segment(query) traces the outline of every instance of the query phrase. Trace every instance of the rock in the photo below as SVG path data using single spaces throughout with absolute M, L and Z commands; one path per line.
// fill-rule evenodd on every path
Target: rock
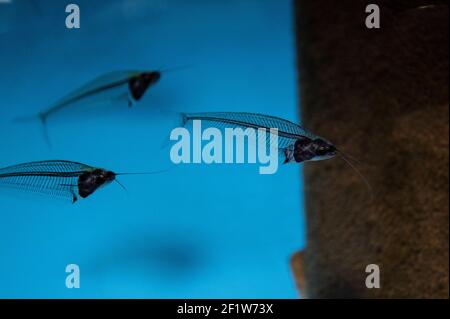
M 294 273 L 304 273 L 304 278 L 298 278 L 310 298 L 449 298 L 449 132 L 448 5 L 440 5 L 444 1 L 429 1 L 434 5 L 420 8 L 426 1 L 378 1 L 381 15 L 381 29 L 366 29 L 365 24 L 365 2 L 350 0 L 296 1 L 296 18 L 302 121 L 305 127 L 334 142 L 338 147 L 362 161 L 360 168 L 373 187 L 374 197 L 372 203 L 360 178 L 340 159 L 305 164 L 307 246 L 301 258 L 292 258 Z M 381 289 L 369 289 L 365 287 L 366 267 L 369 263 L 379 265 L 381 272 Z

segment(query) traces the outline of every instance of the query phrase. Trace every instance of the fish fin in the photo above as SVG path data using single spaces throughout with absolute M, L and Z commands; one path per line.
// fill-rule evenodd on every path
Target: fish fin
M 47 115 L 44 113 L 40 113 L 39 112 L 38 117 L 42 125 L 43 133 L 45 140 L 48 146 L 51 148 L 51 142 L 48 131 L 47 122 Z
M 135 104 L 135 101 L 129 93 L 127 93 L 129 92 L 125 93 L 125 98 L 127 102 L 128 108 L 132 108 Z
M 72 204 L 74 204 L 78 201 L 78 197 L 77 196 L 73 190 L 70 191 L 72 195 Z M 58 184 L 61 186 L 75 187 L 78 185 L 64 184 Z
M 172 112 L 171 112 L 167 110 L 160 110 L 161 113 L 164 113 L 172 115 L 175 113 L 176 113 L 176 115 L 180 117 L 182 127 L 185 127 L 189 119 L 188 115 L 186 113 Z M 170 137 L 170 135 L 162 142 L 160 150 L 161 149 L 165 149 L 171 142 Z M 177 122 L 178 124 L 176 125 L 179 125 L 179 122 Z
M 292 156 L 293 151 L 291 147 L 289 145 L 288 147 L 280 148 L 278 149 L 281 156 L 282 153 L 284 157 L 284 159 L 283 164 L 287 164 L 291 162 L 293 159 L 293 154 Z
M 134 104 L 134 102 L 129 93 L 127 92 L 123 92 L 125 93 L 120 94 L 115 97 L 111 98 L 110 101 L 115 102 L 113 101 L 120 102 L 126 102 L 128 107 L 128 108 L 132 108 Z
M 186 113 L 180 113 L 181 118 L 182 122 L 182 125 L 185 126 L 186 124 L 189 120 L 189 119 Z

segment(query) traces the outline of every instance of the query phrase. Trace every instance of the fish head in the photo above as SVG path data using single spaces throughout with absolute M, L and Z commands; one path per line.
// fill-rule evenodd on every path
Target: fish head
M 116 174 L 114 172 L 106 170 L 101 170 L 102 172 L 100 174 L 100 179 L 104 180 L 104 183 L 102 184 L 108 184 L 112 182 L 116 179 Z
M 101 187 L 109 184 L 115 180 L 116 176 L 114 172 L 101 169 L 97 168 L 90 171 L 88 171 L 79 176 L 78 181 L 78 190 L 79 194 L 82 198 L 86 198 L 92 194 Z
M 293 157 L 297 163 L 308 161 L 314 161 L 323 160 L 331 158 L 335 156 L 337 152 L 336 147 L 332 143 L 325 140 L 326 139 L 319 138 L 311 139 L 313 138 L 304 137 L 296 140 L 294 147 Z
M 311 148 L 315 154 L 315 156 L 310 160 L 323 160 L 332 158 L 337 155 L 337 150 L 335 146 L 332 143 L 321 138 L 317 138 L 313 140 Z
M 150 85 L 156 84 L 160 79 L 161 77 L 161 72 L 157 71 L 153 71 L 151 72 L 143 73 L 143 74 L 146 79 L 146 80 L 150 82 Z
M 137 75 L 129 79 L 129 87 L 131 94 L 136 101 L 140 100 L 143 96 L 148 88 L 158 82 L 162 74 L 158 71 L 152 71 L 150 72 L 144 72 Z

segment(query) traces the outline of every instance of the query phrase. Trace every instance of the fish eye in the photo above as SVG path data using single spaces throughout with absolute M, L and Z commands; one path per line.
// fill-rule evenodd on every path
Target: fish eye
M 316 148 L 316 155 L 320 156 L 324 156 L 334 152 L 335 149 L 334 146 L 325 141 L 320 139 L 317 139 L 313 142 L 315 142 Z
M 324 146 L 320 146 L 316 151 L 317 154 L 320 155 L 325 155 L 329 150 L 329 148 Z

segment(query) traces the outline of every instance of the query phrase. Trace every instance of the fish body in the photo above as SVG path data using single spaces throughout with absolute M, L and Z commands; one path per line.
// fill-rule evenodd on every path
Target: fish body
M 0 187 L 14 188 L 14 189 L 70 199 L 74 203 L 80 198 L 86 198 L 92 194 L 98 189 L 114 181 L 116 177 L 115 173 L 110 171 L 80 163 L 68 161 L 52 160 L 26 163 L 12 166 L 0 169 Z
M 71 93 L 64 97 L 46 110 L 42 111 L 35 115 L 18 118 L 15 119 L 16 122 L 22 122 L 35 119 L 39 119 L 43 125 L 44 129 L 44 134 L 49 144 L 49 140 L 46 123 L 49 117 L 66 109 L 74 107 L 78 105 L 85 105 L 103 102 L 125 101 L 130 108 L 136 102 L 141 100 L 148 88 L 158 82 L 161 76 L 160 71 L 116 71 L 98 77 Z
M 297 124 L 287 120 L 278 117 L 256 113 L 236 112 L 207 112 L 203 113 L 182 113 L 183 125 L 194 120 L 200 120 L 209 122 L 219 128 L 231 127 L 252 128 L 256 130 L 261 128 L 268 131 L 275 128 L 278 130 L 278 134 L 280 152 L 285 156 L 285 163 L 294 162 L 300 163 L 305 161 L 322 160 L 334 157 L 337 151 L 333 144 L 314 134 Z
M 159 80 L 161 75 L 158 71 L 143 72 L 135 71 L 120 71 L 109 73 L 96 78 L 77 90 L 69 94 L 47 110 L 39 113 L 41 117 L 47 117 L 78 102 L 84 102 L 88 103 L 90 99 L 100 94 L 106 94 L 107 96 L 109 91 L 113 94 L 109 98 L 113 99 L 122 97 L 120 93 L 127 93 L 131 96 L 131 100 L 129 100 L 129 106 L 131 106 L 133 102 L 139 101 L 141 99 L 148 88 Z M 102 99 L 106 99 L 106 97 L 102 95 Z
M 372 200 L 373 198 L 373 193 L 371 185 L 365 177 L 352 162 L 352 158 L 336 148 L 333 144 L 327 140 L 312 133 L 296 123 L 277 117 L 257 113 L 235 112 L 206 112 L 204 113 L 182 113 L 182 121 L 185 126 L 189 121 L 199 120 L 209 122 L 214 126 L 218 128 L 238 127 L 243 128 L 264 129 L 269 132 L 272 129 L 277 129 L 279 153 L 284 155 L 284 163 L 300 163 L 308 161 L 316 161 L 330 159 L 337 155 L 345 161 L 363 181 L 366 185 Z M 272 138 L 270 137 L 265 141 L 271 143 Z

